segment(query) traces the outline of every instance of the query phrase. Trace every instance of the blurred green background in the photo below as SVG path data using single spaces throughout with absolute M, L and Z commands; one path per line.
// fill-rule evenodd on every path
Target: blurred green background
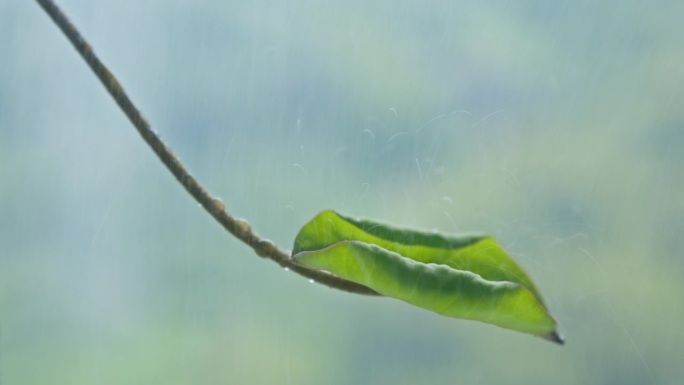
M 148 149 L 63 36 L 33 1 L 0 0 L 0 383 L 5 384 L 179 384 L 202 383 L 265 384 L 680 384 L 684 375 L 684 255 L 684 173 L 680 165 L 684 159 L 684 2 L 678 1 L 319 1 L 104 1 L 64 0 L 59 2 L 115 74 L 155 128 L 205 186 L 224 200 L 230 213 L 248 219 L 257 232 L 289 250 L 298 228 L 323 208 L 404 225 L 450 232 L 478 230 L 494 234 L 534 277 L 568 341 L 565 347 L 484 324 L 441 317 L 393 300 L 350 295 L 312 284 L 261 258 L 222 230 L 179 186 Z

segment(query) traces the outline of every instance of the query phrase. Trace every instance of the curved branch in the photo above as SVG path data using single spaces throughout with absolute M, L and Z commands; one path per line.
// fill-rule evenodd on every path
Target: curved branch
M 52 0 L 36 0 L 66 36 L 132 123 L 138 132 L 166 167 L 193 198 L 218 222 L 231 234 L 252 248 L 259 256 L 271 259 L 280 265 L 317 282 L 339 290 L 360 294 L 377 295 L 376 292 L 364 286 L 339 278 L 324 272 L 306 268 L 295 263 L 286 252 L 280 249 L 270 241 L 263 239 L 253 232 L 247 222 L 233 217 L 227 213 L 221 200 L 212 196 L 186 169 L 180 161 L 151 128 L 149 124 L 124 91 L 117 79 L 97 57 L 90 46 L 75 27 L 55 4 Z

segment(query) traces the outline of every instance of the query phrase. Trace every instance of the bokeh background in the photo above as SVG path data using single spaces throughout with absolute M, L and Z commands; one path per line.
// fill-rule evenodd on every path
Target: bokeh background
M 205 186 L 224 200 L 230 213 L 248 219 L 257 232 L 289 250 L 298 228 L 324 208 L 408 226 L 452 232 L 476 230 L 494 234 L 536 280 L 568 340 L 565 347 L 484 324 L 441 317 L 395 301 L 347 294 L 316 285 L 258 257 L 222 230 L 179 186 L 148 149 L 63 36 L 34 1 L 0 0 L 0 383 L 5 384 L 216 384 L 680 384 L 684 375 L 684 236 L 684 43 L 684 2 L 678 1 L 347 1 L 104 1 L 64 0 L 59 2 L 115 74 L 155 128 Z

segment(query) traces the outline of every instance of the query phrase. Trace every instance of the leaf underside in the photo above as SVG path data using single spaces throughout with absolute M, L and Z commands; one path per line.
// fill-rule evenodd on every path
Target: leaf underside
M 326 271 L 339 277 L 368 287 L 383 295 L 401 300 L 415 306 L 454 318 L 477 320 L 510 329 L 543 337 L 562 344 L 562 340 L 556 331 L 556 322 L 549 314 L 538 290 L 529 277 L 493 238 L 484 235 L 470 234 L 456 236 L 398 228 L 374 221 L 353 219 L 329 210 L 321 213 L 303 227 L 295 239 L 293 257 L 296 262 L 306 267 Z

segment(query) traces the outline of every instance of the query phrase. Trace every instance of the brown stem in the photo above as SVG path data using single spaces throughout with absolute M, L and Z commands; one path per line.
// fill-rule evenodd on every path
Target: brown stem
M 271 242 L 261 238 L 253 232 L 247 222 L 233 217 L 225 211 L 224 205 L 220 199 L 211 196 L 208 192 L 186 169 L 180 161 L 153 130 L 137 108 L 129 98 L 116 78 L 98 58 L 91 47 L 62 11 L 50 0 L 36 0 L 67 37 L 135 127 L 138 132 L 166 167 L 193 198 L 217 221 L 231 234 L 252 248 L 259 256 L 271 259 L 280 265 L 317 282 L 333 288 L 353 293 L 371 295 L 377 295 L 376 292 L 364 286 L 339 278 L 327 273 L 306 268 L 293 262 L 289 254 L 279 248 Z

